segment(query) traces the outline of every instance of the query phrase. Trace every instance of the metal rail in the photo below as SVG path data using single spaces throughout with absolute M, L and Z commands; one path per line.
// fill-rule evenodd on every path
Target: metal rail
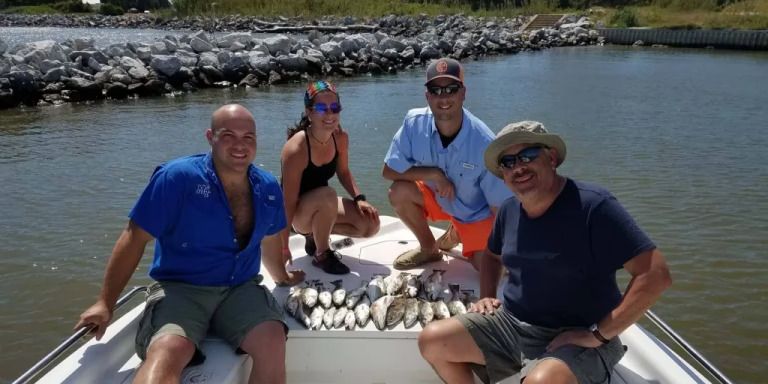
M 88 334 L 93 327 L 87 325 L 80 328 L 73 334 L 66 339 L 28 370 L 11 383 L 13 384 L 25 384 L 29 382 L 51 363 L 76 342 Z M 147 291 L 147 286 L 136 286 L 117 301 L 114 310 L 117 310 L 138 293 Z
M 700 353 L 694 348 L 678 334 L 673 329 L 654 313 L 648 309 L 645 314 L 648 319 L 668 336 L 703 367 L 709 374 L 718 380 L 721 384 L 733 384 L 733 382 L 729 379 Z

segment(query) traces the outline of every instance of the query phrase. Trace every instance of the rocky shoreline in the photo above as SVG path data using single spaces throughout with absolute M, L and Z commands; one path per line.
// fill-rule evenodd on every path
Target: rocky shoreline
M 318 77 L 392 74 L 415 67 L 442 56 L 464 59 L 561 46 L 603 44 L 588 18 L 574 16 L 554 28 L 520 32 L 527 18 L 479 18 L 460 15 L 431 17 L 423 16 L 390 16 L 378 19 L 359 21 L 353 18 L 328 18 L 307 22 L 282 18 L 276 21 L 266 21 L 251 17 L 230 16 L 215 20 L 200 18 L 166 20 L 144 15 L 122 16 L 0 15 L 0 26 L 41 26 L 111 28 L 144 28 L 174 30 L 198 30 L 178 38 L 169 35 L 155 42 L 129 42 L 96 48 L 92 39 L 76 39 L 59 43 L 48 40 L 8 47 L 0 38 L 0 109 L 26 105 L 51 104 L 108 98 L 117 99 L 193 91 L 200 88 L 243 86 L 256 87 L 283 82 L 300 81 Z M 263 38 L 252 35 L 259 32 L 303 32 L 301 36 L 284 34 Z M 204 30 L 215 30 L 215 36 Z

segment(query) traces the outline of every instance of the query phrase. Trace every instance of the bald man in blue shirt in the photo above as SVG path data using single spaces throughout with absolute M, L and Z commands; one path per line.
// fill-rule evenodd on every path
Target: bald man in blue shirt
M 98 341 L 102 337 L 110 321 L 117 298 L 138 265 L 147 243 L 156 238 L 155 253 L 149 274 L 156 281 L 150 288 L 145 311 L 136 338 L 136 352 L 144 361 L 133 380 L 140 383 L 179 382 L 184 367 L 201 363 L 205 359 L 198 346 L 209 331 L 250 355 L 253 361 L 249 383 L 285 383 L 285 346 L 287 327 L 283 321 L 282 309 L 268 290 L 261 285 L 260 265 L 262 261 L 277 284 L 294 285 L 305 279 L 303 271 L 286 271 L 282 260 L 279 233 L 286 225 L 281 189 L 274 176 L 252 165 L 256 150 L 256 129 L 253 116 L 242 105 L 224 105 L 214 112 L 210 128 L 205 132 L 212 152 L 173 160 L 158 167 L 130 214 L 128 226 L 119 237 L 107 266 L 102 289 L 98 301 L 82 314 L 76 327 L 91 325 Z

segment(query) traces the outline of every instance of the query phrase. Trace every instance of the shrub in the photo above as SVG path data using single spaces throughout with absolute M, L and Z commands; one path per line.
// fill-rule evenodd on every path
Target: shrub
M 611 17 L 610 22 L 613 26 L 621 28 L 628 28 L 635 27 L 639 25 L 637 17 L 632 9 L 626 8 L 621 8 Z
M 125 10 L 121 7 L 113 4 L 105 3 L 101 5 L 99 12 L 100 13 L 104 15 L 110 16 L 114 16 L 123 15 Z

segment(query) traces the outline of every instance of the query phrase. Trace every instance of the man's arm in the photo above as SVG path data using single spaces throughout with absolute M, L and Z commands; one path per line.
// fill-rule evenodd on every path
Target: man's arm
M 632 276 L 619 305 L 605 317 L 598 322 L 598 329 L 605 339 L 612 339 L 640 319 L 640 318 L 672 283 L 671 275 L 664 257 L 660 251 L 655 248 L 639 254 L 625 263 L 624 267 Z M 563 345 L 572 344 L 590 348 L 598 347 L 602 344 L 589 330 L 578 330 L 565 332 L 556 337 L 548 346 L 548 350 L 554 350 Z
M 91 325 L 95 326 L 93 332 L 98 340 L 102 337 L 112 317 L 114 307 L 120 294 L 130 279 L 138 264 L 143 254 L 146 244 L 154 238 L 131 220 L 121 234 L 114 247 L 106 268 L 102 288 L 97 302 L 80 315 L 80 319 L 75 326 L 76 329 L 84 326 Z
M 304 281 L 304 272 L 299 270 L 290 271 L 286 271 L 282 257 L 281 248 L 282 244 L 280 232 L 267 236 L 262 239 L 261 246 L 262 261 L 269 273 L 275 283 L 279 285 L 294 285 Z
M 632 276 L 621 301 L 619 305 L 598 323 L 598 329 L 605 338 L 611 339 L 640 319 L 646 310 L 650 308 L 666 289 L 670 287 L 672 283 L 671 275 L 664 257 L 657 248 L 642 253 L 625 263 L 624 267 Z

